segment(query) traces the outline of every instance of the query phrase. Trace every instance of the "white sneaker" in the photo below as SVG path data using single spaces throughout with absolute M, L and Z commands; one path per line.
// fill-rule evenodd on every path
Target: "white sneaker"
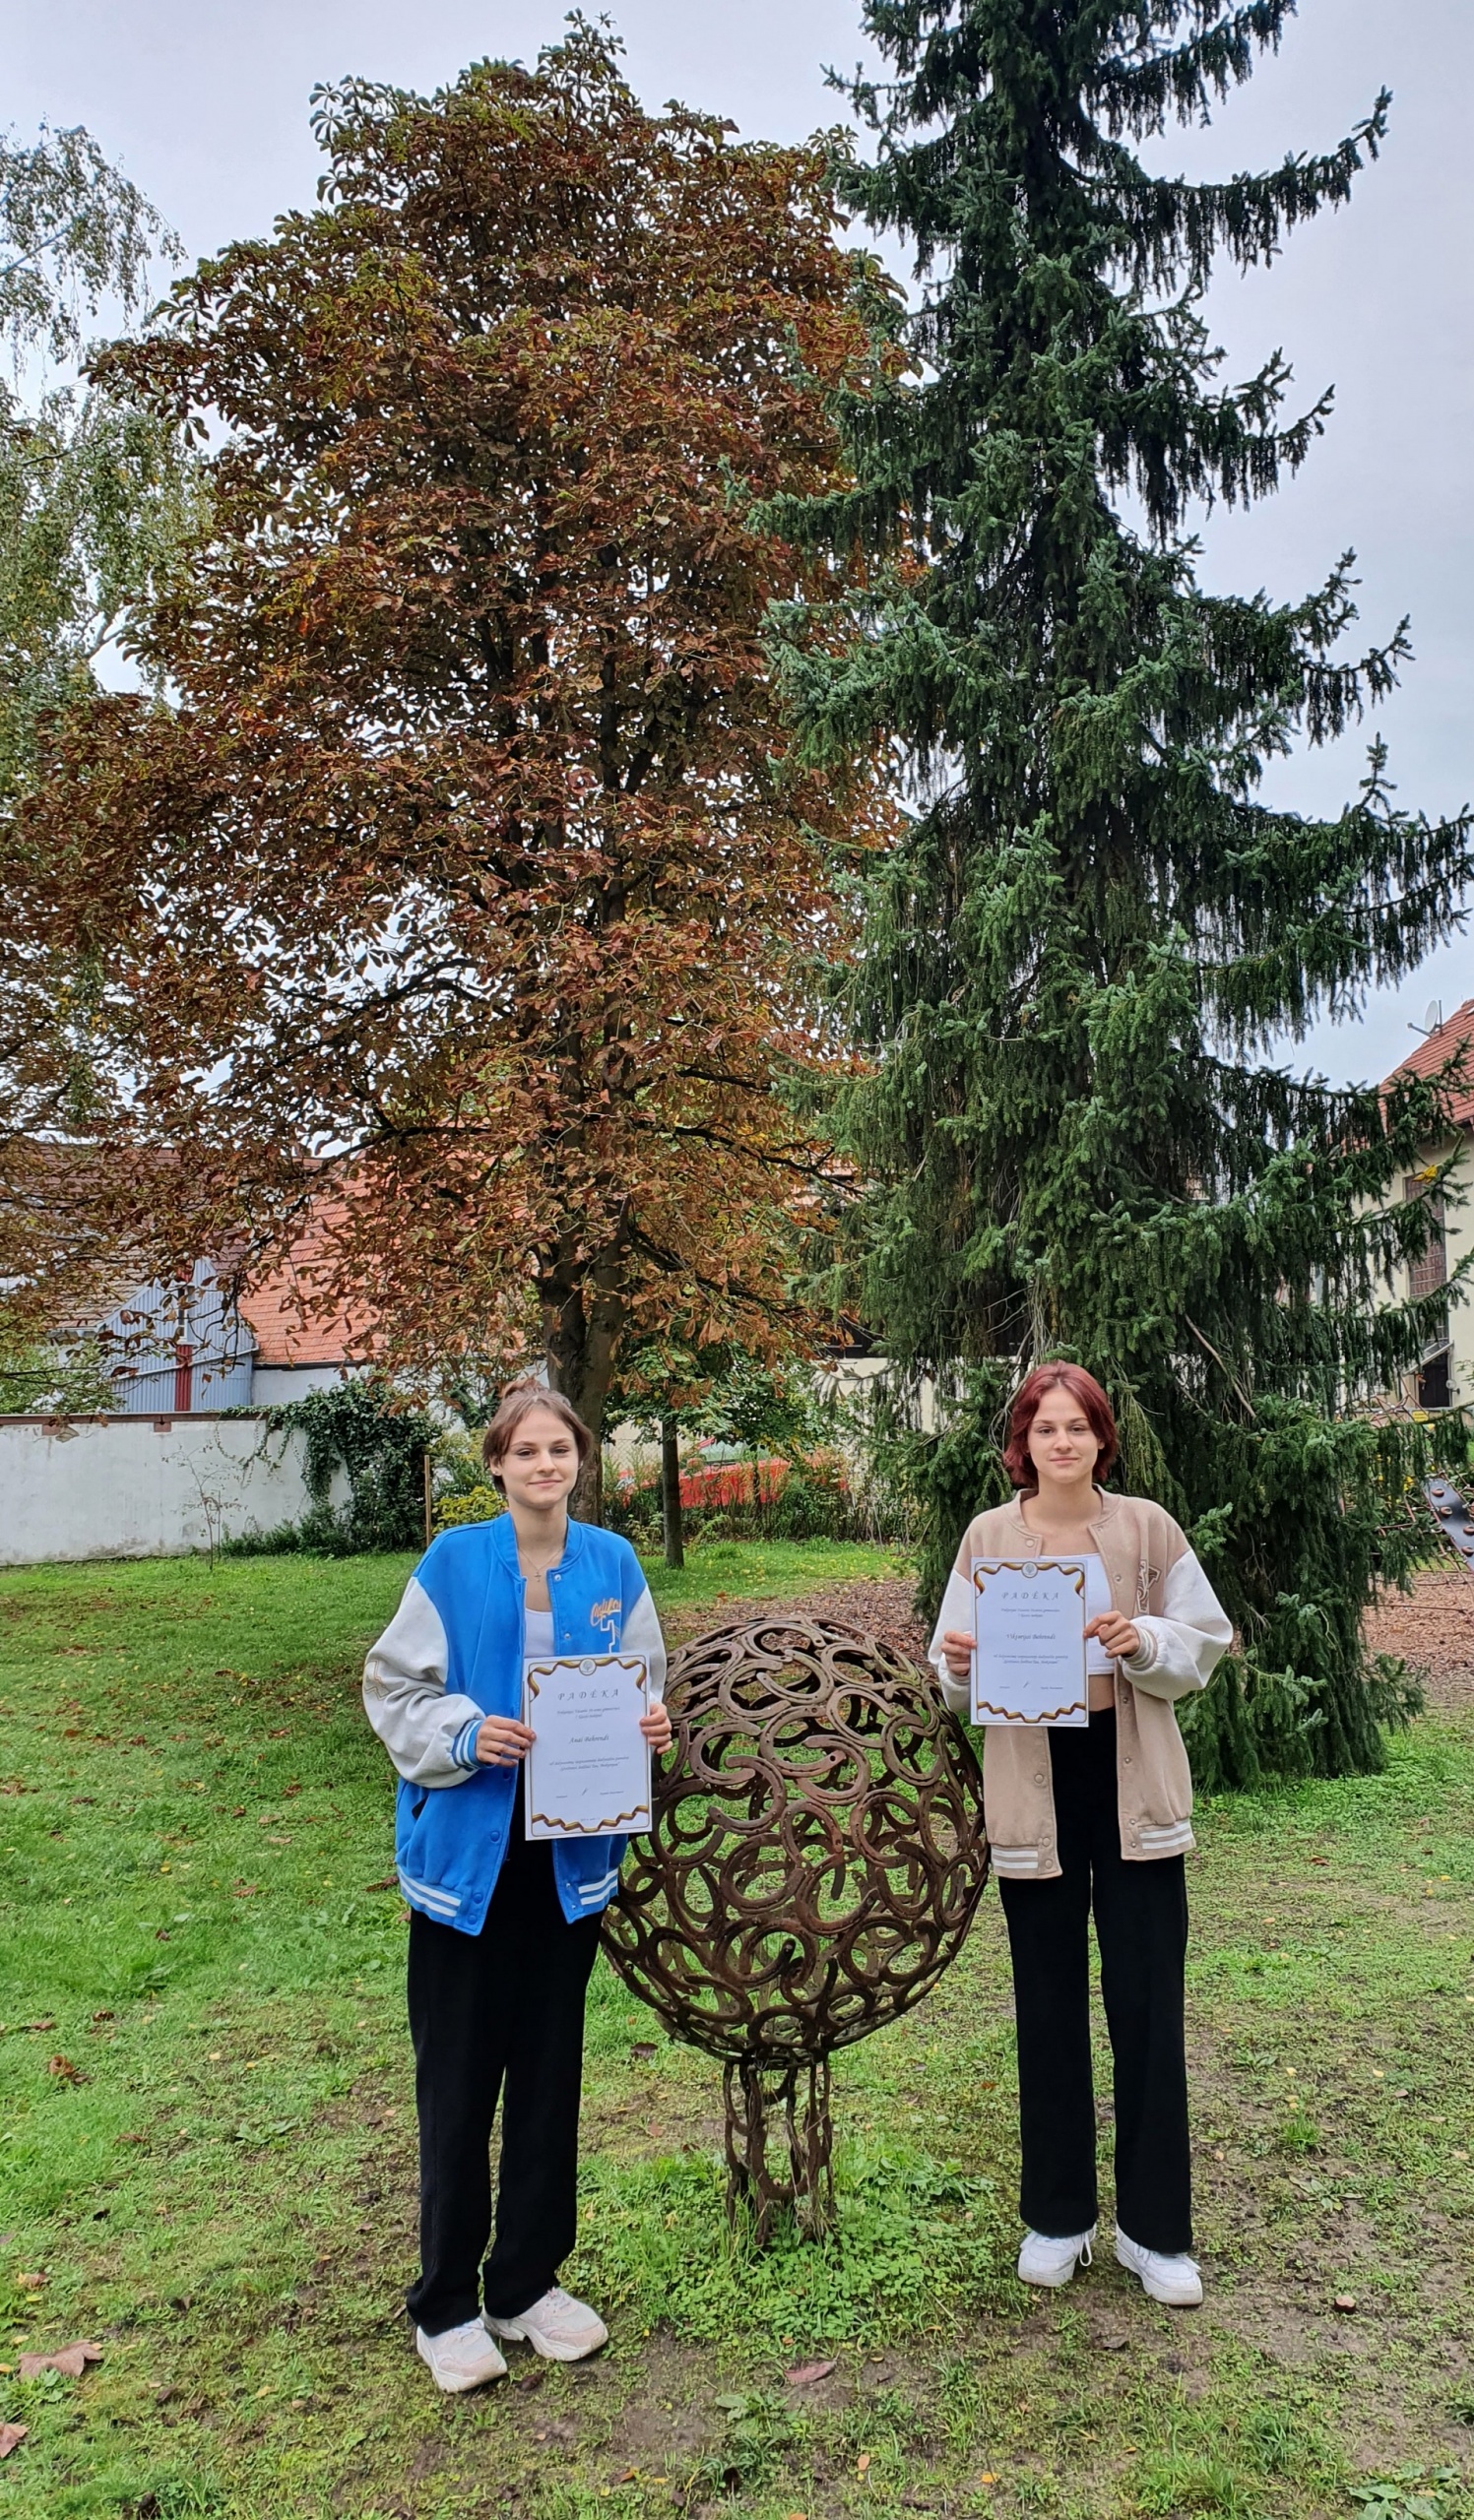
M 499 2339 L 527 2341 L 540 2356 L 561 2362 L 578 2361 L 596 2352 L 608 2342 L 609 2330 L 591 2306 L 554 2286 L 521 2314 L 512 2318 L 484 2317 L 484 2327 Z
M 1203 2301 L 1203 2288 L 1198 2264 L 1186 2253 L 1166 2254 L 1148 2249 L 1132 2240 L 1118 2227 L 1116 2235 L 1116 2257 L 1122 2266 L 1136 2274 L 1149 2297 L 1169 2306 L 1197 2306 Z
M 1027 2284 L 1050 2289 L 1061 2288 L 1072 2279 L 1078 2265 L 1090 2266 L 1092 2262 L 1092 2245 L 1098 2226 L 1092 2225 L 1087 2232 L 1070 2237 L 1052 2237 L 1028 2230 L 1020 2250 L 1017 2269 L 1019 2280 Z
M 508 2365 L 480 2319 L 476 2319 L 430 2337 L 417 2326 L 415 2347 L 442 2391 L 454 2393 L 473 2389 L 505 2375 Z

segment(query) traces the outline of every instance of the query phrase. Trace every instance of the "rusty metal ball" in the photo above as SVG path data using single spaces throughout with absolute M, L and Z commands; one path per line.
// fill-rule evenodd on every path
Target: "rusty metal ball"
M 960 1949 L 988 1878 L 981 1773 L 969 1740 L 943 1705 L 935 1680 L 862 1631 L 779 1611 L 708 1633 L 673 1658 L 667 1691 L 676 1737 L 658 1775 L 653 1832 L 633 1841 L 616 1902 L 607 1914 L 606 1947 L 616 1972 L 679 2039 L 747 2070 L 822 2059 L 916 2005 Z

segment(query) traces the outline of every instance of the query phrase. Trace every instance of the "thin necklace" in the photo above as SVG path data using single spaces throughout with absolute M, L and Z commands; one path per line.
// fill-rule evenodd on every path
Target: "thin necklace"
M 525 1580 L 535 1580 L 545 1575 L 562 1555 L 566 1543 L 566 1531 L 546 1558 L 541 1561 L 534 1561 L 524 1550 L 523 1544 L 517 1540 L 519 1561 Z

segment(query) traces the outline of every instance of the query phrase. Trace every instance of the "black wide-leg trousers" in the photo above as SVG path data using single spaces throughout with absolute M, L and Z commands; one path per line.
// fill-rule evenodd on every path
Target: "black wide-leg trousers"
M 1020 2211 L 1028 2227 L 1048 2236 L 1083 2234 L 1097 2219 L 1096 2136 L 1089 2017 L 1088 1920 L 1093 1909 L 1101 1959 L 1102 1991 L 1114 2064 L 1116 2210 L 1118 2227 L 1142 2246 L 1173 2255 L 1191 2247 L 1190 2171 L 1184 2012 L 1187 1913 L 1184 1857 L 1127 1862 L 1121 1854 L 1115 1711 L 1107 1710 L 1081 1729 L 1050 1731 L 1059 1877 L 1041 1881 L 998 1877 L 1012 1957 L 1017 2029 L 1022 2165 Z
M 414 1911 L 410 1922 L 409 2014 L 416 2057 L 420 2172 L 420 2277 L 408 2296 L 409 2312 L 425 2334 L 436 2335 L 487 2313 L 514 2318 L 546 2293 L 576 2236 L 577 2152 L 586 1989 L 600 1940 L 598 1917 L 567 1922 L 557 1900 L 550 1846 L 526 1844 L 517 1825 L 480 1936 L 469 1936 Z M 481 2268 L 491 2229 L 489 2142 L 498 2098 L 503 2110 L 494 2245 Z

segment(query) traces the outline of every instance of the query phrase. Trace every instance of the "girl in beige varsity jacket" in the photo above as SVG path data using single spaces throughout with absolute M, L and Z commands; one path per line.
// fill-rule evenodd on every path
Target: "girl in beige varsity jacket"
M 1088 1919 L 1095 1920 L 1114 2066 L 1118 2256 L 1158 2300 L 1181 2306 L 1201 2300 L 1201 2279 L 1192 2257 L 1183 1986 L 1186 1937 L 1185 1855 L 1192 1847 L 1190 1772 L 1172 1702 L 1205 1686 L 1233 1631 L 1181 1529 L 1157 1503 L 1102 1491 L 1118 1448 L 1114 1418 L 1102 1387 L 1079 1367 L 1058 1362 L 1038 1367 L 1016 1394 L 1004 1461 L 1020 1492 L 1012 1503 L 978 1516 L 963 1535 L 929 1650 L 949 1705 L 965 1716 L 971 1703 L 973 1559 L 1063 1553 L 1086 1560 L 1088 1721 L 1086 1728 L 988 1726 L 983 1746 L 986 1822 L 1010 1939 L 1018 2035 L 1024 2236 L 1018 2271 L 1024 2281 L 1057 2287 L 1089 2262 L 1097 2216 L 1088 1982 Z

